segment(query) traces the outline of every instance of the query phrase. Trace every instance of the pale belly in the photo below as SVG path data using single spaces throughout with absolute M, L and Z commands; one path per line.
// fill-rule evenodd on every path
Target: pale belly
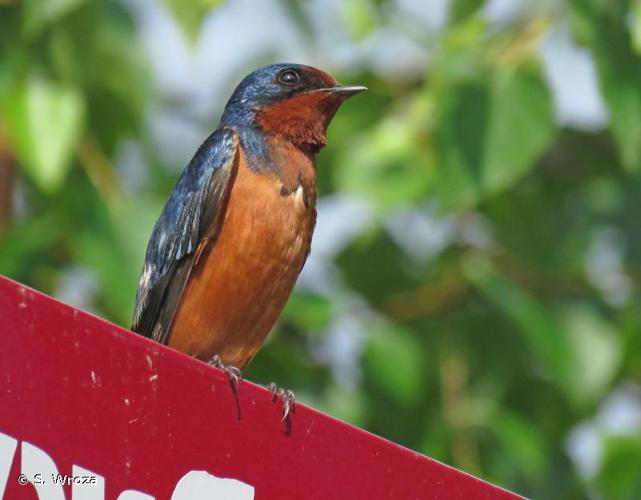
M 218 353 L 224 363 L 244 368 L 258 351 L 285 306 L 308 253 L 315 220 L 314 207 L 306 207 L 301 192 L 286 196 L 281 195 L 279 182 L 275 177 L 255 174 L 241 164 L 230 197 L 225 220 L 218 238 L 211 250 L 203 255 L 191 275 L 173 321 L 168 342 L 169 346 L 207 361 Z

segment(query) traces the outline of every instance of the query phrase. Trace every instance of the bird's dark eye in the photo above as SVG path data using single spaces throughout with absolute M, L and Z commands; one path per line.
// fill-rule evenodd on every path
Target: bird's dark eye
M 278 78 L 279 82 L 285 85 L 293 85 L 299 82 L 300 76 L 296 71 L 292 70 L 286 70 L 281 72 Z

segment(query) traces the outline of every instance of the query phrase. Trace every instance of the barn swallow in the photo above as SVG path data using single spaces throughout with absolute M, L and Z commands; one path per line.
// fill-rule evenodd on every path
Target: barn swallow
M 362 86 L 343 86 L 328 74 L 312 67 L 294 64 L 276 64 L 256 70 L 241 81 L 226 105 L 218 128 L 205 140 L 182 173 L 153 230 L 148 246 L 137 293 L 132 330 L 161 343 L 225 369 L 231 377 L 236 377 L 254 358 L 283 309 L 309 253 L 316 217 L 316 172 L 315 155 L 326 145 L 326 129 L 339 107 L 347 98 L 366 89 Z M 282 392 L 286 414 L 289 410 L 291 393 Z

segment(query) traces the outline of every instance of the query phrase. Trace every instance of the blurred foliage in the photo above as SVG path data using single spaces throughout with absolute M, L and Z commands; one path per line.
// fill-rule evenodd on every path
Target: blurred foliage
M 275 380 L 296 390 L 301 399 L 364 428 L 521 493 L 538 498 L 641 498 L 639 435 L 603 431 L 598 469 L 582 476 L 565 447 L 574 427 L 593 420 L 611 392 L 625 382 L 641 380 L 641 17 L 640 1 L 572 0 L 540 4 L 526 15 L 496 29 L 483 17 L 484 0 L 452 0 L 446 30 L 428 36 L 430 63 L 426 74 L 400 78 L 359 71 L 341 77 L 368 85 L 371 90 L 344 106 L 329 129 L 329 146 L 319 157 L 320 195 L 337 193 L 369 201 L 373 216 L 329 265 L 338 273 L 340 290 L 326 295 L 300 291 L 291 298 L 275 335 L 247 372 L 249 378 L 264 382 Z M 156 150 L 145 121 L 159 100 L 131 13 L 123 3 L 92 0 L 4 0 L 0 7 L 0 195 L 16 198 L 14 214 L 0 203 L 0 272 L 46 292 L 59 294 L 74 272 L 88 273 L 97 285 L 81 297 L 88 309 L 128 326 L 147 237 L 176 176 Z M 551 91 L 536 48 L 559 16 L 568 21 L 574 40 L 592 55 L 610 124 L 592 132 L 556 124 Z M 355 0 L 341 3 L 340 14 L 354 43 L 389 25 L 390 1 Z M 336 318 L 348 315 L 362 326 L 350 382 L 342 380 L 324 334 Z M 434 251 L 420 253 L 422 235 L 401 224 L 402 238 L 391 228 L 397 215 L 408 212 L 448 227 L 446 242 Z M 196 41 L 206 14 L 221 2 L 163 0 L 189 41 Z M 147 172 L 142 188 L 129 187 L 116 166 L 124 144 L 138 144 Z M 303 1 L 281 2 L 307 37 L 314 28 Z M 247 69 L 270 61 L 247 61 Z
M 187 2 L 179 0 L 164 0 L 164 2 L 171 11 L 188 39 L 193 42 L 197 38 L 200 31 L 201 25 L 205 15 L 221 2 L 221 0 L 194 0 Z

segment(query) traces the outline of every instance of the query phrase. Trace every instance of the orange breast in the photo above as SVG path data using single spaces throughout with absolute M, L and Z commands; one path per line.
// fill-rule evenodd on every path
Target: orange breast
M 244 368 L 258 351 L 285 305 L 308 253 L 315 220 L 315 210 L 313 204 L 304 205 L 301 187 L 290 195 L 283 197 L 281 180 L 274 174 L 256 173 L 247 167 L 246 160 L 241 153 L 237 178 L 232 188 L 224 222 L 218 238 L 212 248 L 202 254 L 188 281 L 171 328 L 168 345 L 206 361 L 216 354 L 220 355 L 224 363 Z M 302 162 L 299 167 L 306 170 L 305 177 L 309 179 L 309 170 L 313 165 Z

